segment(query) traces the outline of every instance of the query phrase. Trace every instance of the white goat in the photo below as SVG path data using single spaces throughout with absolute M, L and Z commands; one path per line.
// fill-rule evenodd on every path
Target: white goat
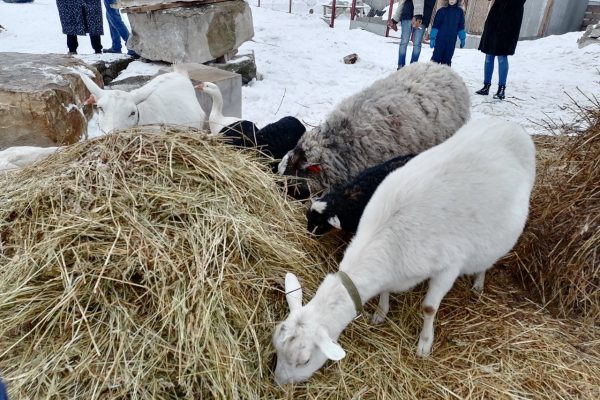
M 36 161 L 44 158 L 57 151 L 58 147 L 45 147 L 23 146 L 14 146 L 1 151 L 0 152 L 0 170 L 6 170 L 19 169 Z
M 469 123 L 444 142 L 420 154 L 384 179 L 365 208 L 355 236 L 345 253 L 337 274 L 330 274 L 324 280 L 311 301 L 302 308 L 299 281 L 290 273 L 286 278 L 286 292 L 291 314 L 276 328 L 273 339 L 277 354 L 276 381 L 281 384 L 306 380 L 329 359 L 340 360 L 346 353 L 336 342 L 342 331 L 362 309 L 362 304 L 378 294 L 380 313 L 373 316 L 373 323 L 381 323 L 389 310 L 389 293 L 406 291 L 429 278 L 429 288 L 423 303 L 424 321 L 416 353 L 424 357 L 430 354 L 434 336 L 433 321 L 441 301 L 459 275 L 476 274 L 474 289 L 482 290 L 486 270 L 513 247 L 523 230 L 528 214 L 529 199 L 535 176 L 535 148 L 529 135 L 518 125 L 496 119 L 487 119 Z
M 164 123 L 165 124 L 180 125 L 201 128 L 204 122 L 205 114 L 197 100 L 194 87 L 186 72 L 177 68 L 173 71 L 156 77 L 140 88 L 127 92 L 120 90 L 103 90 L 93 81 L 84 74 L 79 74 L 91 94 L 84 104 L 97 104 L 100 130 L 104 133 L 108 133 L 116 129 L 128 128 L 133 126 Z

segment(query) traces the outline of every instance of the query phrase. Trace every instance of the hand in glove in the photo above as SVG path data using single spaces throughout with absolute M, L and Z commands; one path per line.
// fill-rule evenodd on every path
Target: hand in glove
M 458 32 L 458 36 L 460 41 L 460 48 L 464 48 L 465 47 L 466 39 L 466 34 L 464 30 L 461 30 Z
M 438 29 L 437 28 L 433 28 L 431 31 L 430 36 L 430 48 L 434 48 L 435 46 L 436 38 L 438 33 Z

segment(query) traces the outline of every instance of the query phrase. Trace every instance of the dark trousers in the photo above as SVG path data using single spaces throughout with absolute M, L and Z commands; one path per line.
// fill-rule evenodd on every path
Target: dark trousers
M 448 44 L 440 43 L 436 44 L 431 61 L 441 64 L 445 64 L 451 67 L 451 63 L 455 48 L 454 44 Z
M 102 48 L 101 39 L 100 35 L 90 35 L 90 39 L 92 47 L 96 53 L 102 53 Z M 75 53 L 78 47 L 78 40 L 77 35 L 67 35 L 67 44 L 69 51 Z

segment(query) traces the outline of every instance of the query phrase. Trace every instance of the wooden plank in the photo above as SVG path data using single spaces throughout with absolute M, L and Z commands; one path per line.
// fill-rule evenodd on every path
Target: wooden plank
M 546 36 L 548 30 L 550 19 L 552 14 L 552 10 L 554 5 L 554 0 L 548 0 L 541 23 L 540 24 L 538 32 L 538 37 L 542 37 Z
M 139 6 L 123 7 L 122 10 L 127 13 L 141 13 L 168 9 L 181 7 L 185 8 L 212 4 L 229 1 L 232 0 L 190 0 L 188 1 L 180 1 L 167 3 L 142 5 Z
M 478 35 L 482 34 L 486 19 L 490 9 L 494 1 L 484 0 L 470 0 L 467 4 L 467 11 L 465 14 L 465 21 L 468 33 Z

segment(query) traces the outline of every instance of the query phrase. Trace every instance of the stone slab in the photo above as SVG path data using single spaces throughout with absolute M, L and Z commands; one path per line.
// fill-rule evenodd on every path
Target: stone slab
M 581 37 L 577 41 L 579 49 L 592 44 L 600 44 L 600 23 L 595 25 L 589 25 L 586 30 Z
M 91 106 L 81 106 L 89 93 L 79 77 L 78 72 L 88 73 L 102 87 L 102 78 L 96 70 L 75 57 L 65 55 L 51 54 L 0 53 L 0 150 L 15 146 L 52 146 L 77 142 L 87 134 L 87 120 L 92 114 Z
M 226 63 L 208 63 L 209 66 L 240 74 L 242 78 L 242 84 L 245 85 L 249 83 L 253 79 L 258 78 L 254 52 L 251 50 L 244 53 L 240 53 L 232 57 Z
M 251 39 L 254 35 L 252 16 L 250 8 L 246 2 L 235 0 L 215 4 L 185 7 L 138 13 L 127 12 L 132 29 L 132 34 L 128 41 L 128 47 L 147 59 L 172 63 L 203 63 L 215 60 L 238 48 L 246 41 Z

